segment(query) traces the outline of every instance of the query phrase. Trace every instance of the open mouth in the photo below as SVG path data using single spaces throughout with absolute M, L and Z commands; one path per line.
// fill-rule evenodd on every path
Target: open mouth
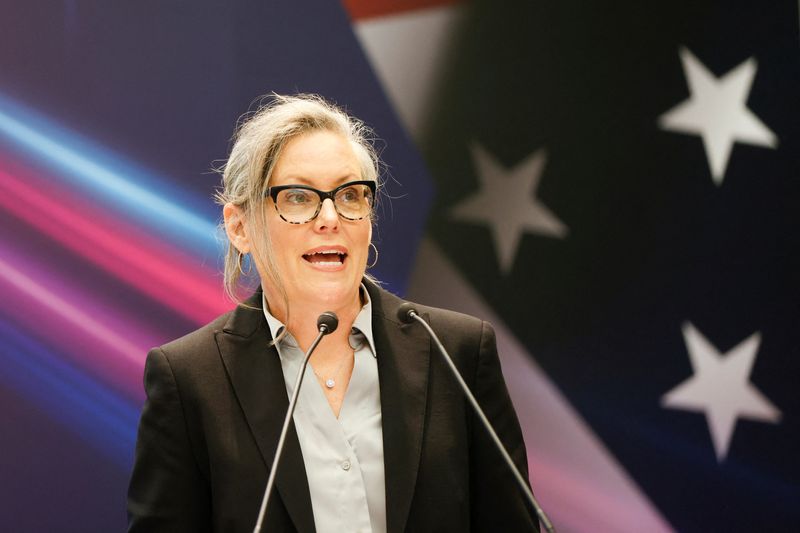
M 347 257 L 347 253 L 337 250 L 318 250 L 307 254 L 303 254 L 302 258 L 310 263 L 322 266 L 342 266 Z

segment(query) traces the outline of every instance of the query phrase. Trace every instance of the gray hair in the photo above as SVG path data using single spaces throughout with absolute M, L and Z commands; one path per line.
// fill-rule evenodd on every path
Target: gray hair
M 361 121 L 350 116 L 337 106 L 317 95 L 305 94 L 287 96 L 274 94 L 262 98 L 258 109 L 241 117 L 233 138 L 233 148 L 222 170 L 222 188 L 216 192 L 215 199 L 220 206 L 231 203 L 241 208 L 249 225 L 262 231 L 263 238 L 251 239 L 252 248 L 250 260 L 260 264 L 283 299 L 288 313 L 288 300 L 282 280 L 273 256 L 273 250 L 266 227 L 267 223 L 264 208 L 264 197 L 271 180 L 273 171 L 284 147 L 290 140 L 306 133 L 317 131 L 329 131 L 341 135 L 349 140 L 360 163 L 362 180 L 372 180 L 379 186 L 380 159 L 373 145 L 374 136 L 371 129 Z M 228 240 L 224 266 L 224 288 L 229 297 L 238 304 L 243 303 L 238 290 L 245 274 L 242 267 L 245 258 Z

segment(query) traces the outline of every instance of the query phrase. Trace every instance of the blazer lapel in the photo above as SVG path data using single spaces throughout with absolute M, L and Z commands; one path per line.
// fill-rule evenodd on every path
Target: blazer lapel
M 238 306 L 221 333 L 217 333 L 217 341 L 222 357 L 236 396 L 268 469 L 274 458 L 281 427 L 288 407 L 288 402 L 281 364 L 277 350 L 269 345 L 271 338 L 261 307 L 261 292 L 259 291 L 244 304 L 257 309 Z M 289 429 L 276 479 L 276 488 L 297 530 L 302 533 L 315 531 L 311 501 L 303 459 L 295 427 L 291 424 Z
M 373 303 L 373 336 L 376 344 L 382 414 L 387 511 L 387 533 L 402 533 L 405 528 L 415 488 L 421 452 L 427 398 L 430 352 L 430 340 L 423 328 L 410 324 L 402 324 L 396 317 L 397 308 L 403 301 L 370 283 L 366 283 Z

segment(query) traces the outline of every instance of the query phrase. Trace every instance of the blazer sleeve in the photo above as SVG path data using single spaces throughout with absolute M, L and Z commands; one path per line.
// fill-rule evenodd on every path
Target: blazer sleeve
M 175 376 L 166 355 L 159 347 L 148 353 L 145 367 L 144 384 L 147 397 L 140 420 L 136 448 L 135 459 L 128 492 L 128 510 L 129 532 L 172 533 L 210 531 L 211 522 L 210 490 L 195 461 L 184 413 L 184 408 Z
M 515 480 L 476 414 L 472 419 L 470 459 L 471 465 L 471 522 L 473 531 L 513 531 L 518 532 L 539 531 L 537 518 L 521 492 Z M 487 322 L 483 322 L 473 393 L 512 459 L 526 480 L 528 476 L 526 452 L 519 423 L 504 381 L 498 356 L 494 331 Z

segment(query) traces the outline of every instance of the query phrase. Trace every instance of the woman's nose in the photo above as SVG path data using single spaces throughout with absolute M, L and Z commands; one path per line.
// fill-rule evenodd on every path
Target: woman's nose
M 333 202 L 330 198 L 326 198 L 322 203 L 319 214 L 316 220 L 318 229 L 327 228 L 329 229 L 334 228 L 338 228 L 339 220 L 339 216 L 336 210 Z

